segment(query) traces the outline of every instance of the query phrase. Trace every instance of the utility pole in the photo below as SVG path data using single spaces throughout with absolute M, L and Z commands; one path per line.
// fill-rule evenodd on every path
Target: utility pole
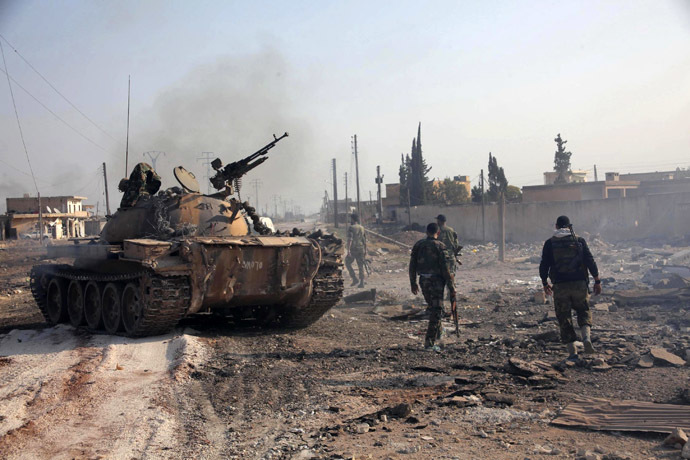
M 381 224 L 383 219 L 382 214 L 383 216 L 382 203 L 382 191 L 381 189 L 383 181 L 383 177 L 380 173 L 380 166 L 377 166 L 377 175 L 375 181 L 377 185 L 377 211 L 378 215 L 377 220 L 377 224 Z
M 482 225 L 482 241 L 484 242 L 486 241 L 485 228 L 485 196 L 484 189 L 485 191 L 484 176 L 484 172 L 482 168 L 481 173 L 481 203 Z
M 358 156 L 357 139 L 357 135 L 353 135 L 354 143 L 355 167 L 356 173 L 356 177 L 357 207 L 357 211 L 361 218 L 361 214 L 360 191 L 359 173 L 358 162 Z
M 333 203 L 334 213 L 334 224 L 335 228 L 339 228 L 338 215 L 338 205 L 337 184 L 337 180 L 336 159 L 334 158 L 332 159 L 333 177 L 333 195 L 334 199 Z
M 210 188 L 211 166 L 211 161 L 212 163 L 211 157 L 213 154 L 213 152 L 201 152 L 202 157 L 198 157 L 196 161 L 203 160 L 202 164 L 207 166 L 207 173 L 205 177 L 206 177 L 207 183 L 207 194 L 211 195 L 210 194 Z
M 156 170 L 156 163 L 157 159 L 161 154 L 166 157 L 166 153 L 161 151 L 148 151 L 143 153 L 144 157 L 148 156 L 151 160 L 153 169 Z
M 255 207 L 258 211 L 259 209 L 259 187 L 263 185 L 262 181 L 259 179 L 255 179 L 251 182 L 255 187 Z
M 350 218 L 349 216 L 350 212 L 348 196 L 348 174 L 349 173 L 345 172 L 345 199 L 346 217 L 345 222 L 346 226 L 346 230 L 349 226 Z
M 598 180 L 597 167 L 595 163 L 594 168 L 594 181 L 597 182 Z
M 505 222 L 505 193 L 501 191 L 499 201 L 499 213 L 498 217 L 499 225 L 499 262 L 505 262 L 505 239 L 506 235 Z
M 110 216 L 109 198 L 108 183 L 107 181 L 106 164 L 104 161 L 102 165 L 103 167 L 103 172 L 105 189 L 106 211 L 106 216 Z
M 273 195 L 274 207 L 274 219 L 277 219 L 278 217 L 278 197 L 277 195 Z

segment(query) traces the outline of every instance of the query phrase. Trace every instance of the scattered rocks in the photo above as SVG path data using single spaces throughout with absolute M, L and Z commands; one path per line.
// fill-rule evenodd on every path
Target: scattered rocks
M 363 423 L 355 425 L 355 432 L 358 434 L 363 434 L 369 432 L 370 428 L 370 425 L 367 423 Z
M 647 354 L 642 356 L 641 356 L 637 363 L 637 366 L 643 368 L 649 368 L 653 367 L 654 363 L 654 358 L 650 355 L 652 354 Z
M 684 431 L 680 428 L 675 428 L 673 432 L 663 441 L 663 444 L 667 446 L 671 446 L 675 447 L 677 445 L 683 446 L 688 442 L 688 437 Z

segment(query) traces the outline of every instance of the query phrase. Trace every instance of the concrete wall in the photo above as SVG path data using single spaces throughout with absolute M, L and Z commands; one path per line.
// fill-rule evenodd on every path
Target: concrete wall
M 545 240 L 551 235 L 556 218 L 560 215 L 564 214 L 569 216 L 574 225 L 576 232 L 588 232 L 592 234 L 600 234 L 605 240 L 613 242 L 654 237 L 664 238 L 679 237 L 690 235 L 690 192 L 615 199 L 506 204 L 506 237 L 508 242 L 532 242 Z M 481 205 L 467 205 L 443 207 L 430 205 L 413 207 L 411 211 L 412 221 L 424 225 L 435 220 L 435 216 L 441 213 L 446 215 L 448 222 L 463 240 L 482 240 Z M 485 208 L 486 230 L 486 240 L 497 241 L 499 237 L 497 204 L 487 204 Z M 397 210 L 398 221 L 402 224 L 407 224 L 407 209 L 400 206 Z

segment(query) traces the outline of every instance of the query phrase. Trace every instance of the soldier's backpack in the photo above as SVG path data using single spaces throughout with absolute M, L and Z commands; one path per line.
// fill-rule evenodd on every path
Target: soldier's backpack
M 554 264 L 551 270 L 555 273 L 557 278 L 569 279 L 573 279 L 586 270 L 583 258 L 583 249 L 581 244 L 577 238 L 573 236 L 568 236 L 560 238 L 554 237 L 551 240 Z

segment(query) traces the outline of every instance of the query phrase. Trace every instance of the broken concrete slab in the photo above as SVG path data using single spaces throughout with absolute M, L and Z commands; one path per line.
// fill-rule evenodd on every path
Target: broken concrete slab
M 613 299 L 616 304 L 622 306 L 639 306 L 656 305 L 666 303 L 682 303 L 687 304 L 690 300 L 690 288 L 684 288 L 682 289 L 661 289 L 647 290 L 635 289 L 623 291 L 616 291 L 613 295 Z
M 655 363 L 669 365 L 679 367 L 684 366 L 687 362 L 680 357 L 671 353 L 664 349 L 659 347 L 655 347 L 650 349 L 650 355 L 655 359 Z

